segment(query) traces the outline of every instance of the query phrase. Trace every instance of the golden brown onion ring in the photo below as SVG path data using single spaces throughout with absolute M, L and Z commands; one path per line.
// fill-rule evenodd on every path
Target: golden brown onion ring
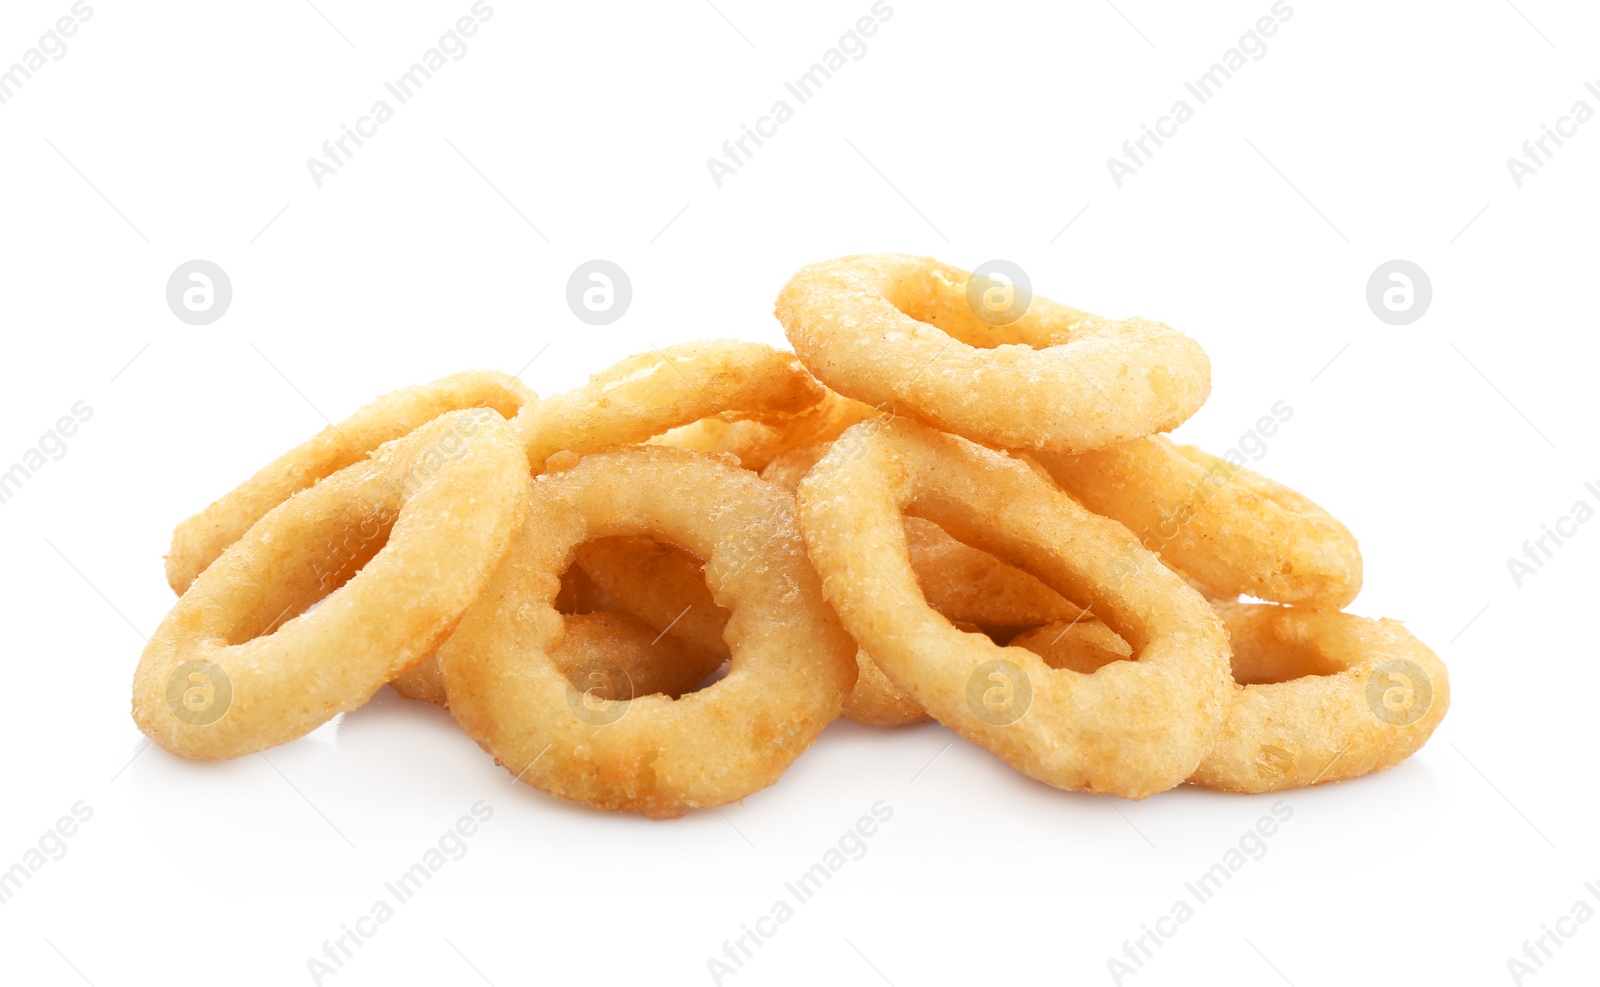
M 894 683 L 918 701 L 934 718 L 1038 780 L 1057 787 L 1142 798 L 1187 779 L 1211 746 L 1229 689 L 1227 641 L 1220 622 L 1203 598 L 1157 561 L 1121 525 L 1085 511 L 1022 461 L 910 422 L 878 419 L 852 427 L 800 484 L 797 500 L 808 553 L 823 580 L 824 593 L 856 640 Z M 1032 651 L 997 646 L 985 636 L 961 632 L 929 607 L 915 580 L 901 520 L 902 511 L 933 521 L 953 536 L 1028 569 L 1067 598 L 1081 602 L 1134 647 L 1137 662 L 1117 663 L 1092 675 L 1048 668 Z M 1124 562 L 1132 562 L 1133 576 L 1119 577 Z
M 793 498 L 721 458 L 666 448 L 636 447 L 587 456 L 569 470 L 535 479 L 529 518 L 495 578 L 496 588 L 468 613 L 438 655 L 453 713 L 465 731 L 518 778 L 553 794 L 599 807 L 667 817 L 736 800 L 771 784 L 835 717 L 855 677 L 854 646 L 824 601 L 795 526 Z M 576 547 L 594 537 L 654 536 L 706 560 L 706 577 L 716 602 L 731 611 L 725 634 L 733 662 L 726 678 L 677 700 L 655 694 L 609 704 L 575 689 L 549 657 L 561 644 L 562 616 L 551 606 Z
M 795 274 L 777 297 L 776 313 L 803 364 L 828 387 L 859 401 L 995 447 L 1083 452 L 1174 428 L 1200 408 L 1210 390 L 1210 363 L 1198 344 L 1163 324 L 1141 319 L 1109 320 L 1035 296 L 1025 314 L 1009 325 L 994 325 L 979 318 L 966 298 L 970 273 L 926 257 L 886 254 L 847 257 L 812 265 Z
M 478 407 L 492 408 L 509 420 L 536 397 L 514 377 L 496 372 L 462 372 L 422 385 L 395 391 L 375 399 L 338 424 L 332 425 L 280 456 L 217 501 L 176 527 L 165 567 L 169 584 L 180 596 L 195 578 L 259 519 L 296 492 L 364 458 L 383 443 L 397 439 L 449 411 Z
M 527 513 L 527 462 L 519 437 L 497 411 L 483 409 L 448 412 L 273 508 L 199 575 L 154 633 L 138 664 L 133 685 L 133 716 L 147 736 L 175 754 L 204 759 L 236 757 L 300 737 L 337 714 L 361 706 L 380 686 L 417 664 L 447 636 L 500 563 Z
M 1154 436 L 1077 456 L 1041 452 L 1035 457 L 1068 492 L 1090 509 L 1124 523 L 1151 551 L 1207 588 L 1213 596 L 1249 595 L 1269 601 L 1337 609 L 1351 603 L 1362 586 L 1362 562 L 1356 540 L 1344 525 L 1303 495 L 1266 477 L 1190 446 L 1178 446 L 1165 436 Z

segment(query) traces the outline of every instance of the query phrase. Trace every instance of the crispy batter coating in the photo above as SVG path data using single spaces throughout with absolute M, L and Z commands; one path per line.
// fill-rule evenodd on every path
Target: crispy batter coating
M 949 620 L 987 627 L 1027 627 L 1058 620 L 1074 620 L 1082 610 L 1032 575 L 952 537 L 931 521 L 907 516 L 905 524 L 907 542 L 919 585 L 932 606 Z M 828 451 L 830 443 L 821 443 L 785 452 L 760 473 L 763 479 L 794 492 L 803 477 Z
M 154 633 L 139 662 L 133 682 L 133 715 L 141 730 L 164 749 L 201 760 L 236 757 L 300 737 L 339 713 L 358 707 L 386 682 L 418 663 L 445 638 L 499 565 L 527 513 L 527 464 L 520 438 L 497 411 L 473 408 L 444 414 L 272 509 L 200 574 Z
M 1189 446 L 1178 446 L 1165 436 L 1155 436 L 1079 455 L 1040 453 L 1035 457 L 1065 489 L 1088 508 L 1122 522 L 1165 561 L 1207 587 L 1213 596 L 1247 595 L 1276 602 L 1339 609 L 1354 600 L 1362 585 L 1362 562 L 1356 540 L 1342 524 L 1309 499 L 1280 483 Z
M 1282 606 L 1214 603 L 1233 640 L 1233 676 L 1240 686 L 1213 747 L 1190 780 L 1202 786 L 1240 792 L 1268 792 L 1359 777 L 1395 766 L 1423 746 L 1449 708 L 1448 674 L 1442 661 L 1398 621 L 1368 619 L 1341 613 Z
M 1237 686 L 1213 746 L 1189 780 L 1201 786 L 1237 792 L 1263 793 L 1350 779 L 1391 768 L 1422 748 L 1449 708 L 1448 674 L 1441 660 L 1397 621 L 1373 620 L 1343 613 L 1277 605 L 1214 602 L 1232 643 L 1232 674 Z M 1094 621 L 1044 626 L 1014 640 L 1012 644 L 1038 652 L 1050 665 L 1088 671 L 1132 656 L 1128 644 Z
M 399 438 L 448 411 L 477 407 L 491 408 L 510 420 L 536 396 L 513 376 L 492 372 L 464 372 L 386 394 L 365 405 L 344 421 L 330 426 L 271 462 L 243 483 L 176 528 L 166 564 L 167 582 L 180 596 L 195 578 L 258 520 L 297 491 L 365 458 L 383 443 Z
M 583 454 L 645 441 L 669 430 L 716 415 L 783 424 L 822 402 L 825 390 L 792 355 L 761 344 L 735 340 L 707 340 L 640 353 L 592 376 L 585 385 L 527 406 L 513 423 L 526 436 L 528 459 L 537 473 L 556 452 Z
M 1210 748 L 1230 688 L 1227 640 L 1220 621 L 1201 596 L 1150 556 L 1125 527 L 1082 509 L 1027 465 L 1009 456 L 909 422 L 878 419 L 848 430 L 800 484 L 799 514 L 809 556 L 823 579 L 824 592 L 845 625 L 891 681 L 915 698 L 933 717 L 1025 773 L 1055 787 L 1142 798 L 1184 781 Z M 1051 669 L 1030 650 L 996 645 L 986 637 L 959 631 L 927 605 L 911 569 L 901 512 L 932 520 L 952 535 L 1029 570 L 1067 598 L 1082 602 L 1132 646 L 1139 661 L 1115 664 L 1092 675 Z
M 538 477 L 533 484 L 529 517 L 495 579 L 496 588 L 466 615 L 438 655 L 454 714 L 463 729 L 521 780 L 566 799 L 663 818 L 734 801 L 771 784 L 837 715 L 855 677 L 854 645 L 823 600 L 817 576 L 806 561 L 789 496 L 721 458 L 676 449 L 636 447 L 587 456 L 570 470 Z M 577 690 L 549 657 L 560 645 L 563 622 L 552 604 L 577 546 L 598 536 L 654 536 L 707 561 L 705 572 L 714 600 L 730 612 L 725 635 L 733 659 L 726 678 L 678 700 L 653 694 L 614 704 Z
M 730 420 L 721 416 L 705 418 L 673 429 L 651 439 L 648 443 L 711 453 L 727 453 L 735 456 L 744 468 L 759 472 L 781 454 L 795 448 L 832 440 L 850 426 L 878 414 L 877 409 L 827 390 L 818 404 L 785 423 L 768 424 L 760 422 Z
M 995 447 L 1083 452 L 1173 428 L 1194 413 L 1210 393 L 1210 362 L 1197 343 L 1162 324 L 1141 319 L 1109 320 L 1035 296 L 1025 315 L 1009 325 L 995 326 L 979 318 L 967 300 L 969 273 L 927 257 L 887 254 L 845 257 L 812 265 L 795 274 L 777 297 L 776 313 L 799 357 L 820 381 L 846 396 Z
M 993 555 L 957 542 L 936 525 L 919 517 L 904 519 L 913 568 L 929 604 L 953 622 L 985 626 L 1026 626 L 1077 617 L 1082 611 L 1029 574 L 999 561 Z M 713 652 L 728 653 L 722 634 L 728 613 L 714 603 L 703 579 L 698 560 L 673 547 L 642 538 L 604 538 L 587 543 L 578 549 L 576 566 L 624 610 L 641 616 L 646 622 Z M 858 680 L 844 706 L 845 717 L 870 726 L 897 726 L 930 720 L 918 703 L 888 680 L 864 653 L 858 655 Z M 826 450 L 826 443 L 786 452 L 771 463 L 761 477 L 791 492 L 805 472 Z
M 1081 610 L 1031 575 L 954 539 L 931 521 L 908 516 L 904 520 L 908 551 L 919 586 L 932 607 L 952 622 L 991 627 L 1028 626 L 1079 617 Z M 931 719 L 918 703 L 883 674 L 864 651 L 858 654 L 858 680 L 844 706 L 844 717 L 869 726 L 889 727 L 924 722 Z M 775 459 L 761 474 L 763 479 L 794 492 L 804 475 L 826 454 L 830 443 L 820 443 L 788 451 Z

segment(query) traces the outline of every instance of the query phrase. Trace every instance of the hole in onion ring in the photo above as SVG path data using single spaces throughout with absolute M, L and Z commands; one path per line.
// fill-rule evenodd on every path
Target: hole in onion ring
M 309 536 L 313 545 L 321 543 L 322 548 L 313 552 L 302 562 L 309 571 L 312 589 L 309 595 L 302 595 L 291 581 L 284 580 L 267 587 L 251 620 L 234 627 L 225 639 L 228 645 L 239 645 L 255 639 L 270 637 L 291 620 L 315 611 L 325 599 L 358 575 L 387 544 L 396 516 L 392 507 L 377 504 L 364 508 L 354 502 L 322 519 L 321 524 Z
M 620 699 L 659 693 L 672 700 L 705 689 L 726 674 L 728 648 L 721 635 L 729 612 L 714 603 L 703 575 L 704 562 L 686 550 L 647 536 L 597 538 L 576 547 L 572 563 L 563 576 L 563 593 L 556 598 L 556 609 L 568 615 L 568 638 L 558 656 L 576 689 L 600 683 L 608 698 Z M 607 643 L 615 651 L 602 655 L 588 640 L 571 641 L 574 628 L 571 614 L 605 612 L 611 623 Z M 578 650 L 596 649 L 586 664 L 578 663 Z M 618 688 L 626 680 L 628 695 Z

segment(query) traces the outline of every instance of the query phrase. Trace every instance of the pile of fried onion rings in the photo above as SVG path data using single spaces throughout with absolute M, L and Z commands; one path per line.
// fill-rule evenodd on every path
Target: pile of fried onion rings
M 384 396 L 284 454 L 175 530 L 165 571 L 180 599 L 149 641 L 134 675 L 133 719 L 162 748 L 193 759 L 235 758 L 301 737 L 390 685 L 404 697 L 446 707 L 466 733 L 518 780 L 568 800 L 662 819 L 735 801 L 769 786 L 840 716 L 877 728 L 935 720 L 1027 775 L 1056 788 L 1139 799 L 1184 783 L 1249 794 L 1345 780 L 1393 767 L 1425 744 L 1450 704 L 1445 665 L 1398 622 L 1343 613 L 1361 589 L 1362 560 L 1351 532 L 1310 499 L 1233 461 L 1174 443 L 1165 433 L 1195 413 L 1210 392 L 1210 362 L 1194 341 L 1155 321 L 1105 319 L 1038 297 L 998 320 L 973 302 L 973 275 L 929 258 L 876 254 L 807 266 L 781 290 L 775 310 L 795 353 L 741 341 L 701 341 L 633 356 L 572 391 L 542 399 L 505 374 L 467 372 Z

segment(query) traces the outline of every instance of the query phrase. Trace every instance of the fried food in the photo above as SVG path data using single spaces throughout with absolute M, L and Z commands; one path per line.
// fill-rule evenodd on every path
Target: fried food
M 930 604 L 950 620 L 970 625 L 1021 626 L 1077 617 L 1082 611 L 1030 575 L 951 538 L 931 522 L 918 518 L 904 519 L 913 569 Z M 722 635 L 728 614 L 711 599 L 697 560 L 678 549 L 641 538 L 601 538 L 579 548 L 575 564 L 624 610 L 641 616 L 647 623 L 713 652 L 728 653 Z M 844 705 L 844 716 L 869 726 L 893 726 L 929 720 L 920 706 L 879 672 L 866 655 L 858 655 L 858 681 Z M 762 478 L 792 492 L 800 478 L 827 448 L 824 444 L 785 452 L 762 473 Z
M 553 794 L 596 806 L 664 817 L 736 800 L 770 785 L 836 716 L 855 678 L 854 645 L 823 600 L 817 577 L 806 561 L 789 496 L 723 459 L 680 450 L 639 446 L 587 456 L 568 471 L 541 476 L 533 483 L 529 517 L 495 579 L 498 592 L 485 594 L 438 653 L 453 713 L 465 731 L 519 779 Z M 562 617 L 551 605 L 576 547 L 594 537 L 655 536 L 707 561 L 705 571 L 715 602 L 731 612 L 725 633 L 733 661 L 725 679 L 679 700 L 653 694 L 611 703 L 575 689 L 549 656 L 561 644 Z
M 802 362 L 828 387 L 859 401 L 992 446 L 1025 450 L 1087 451 L 1171 429 L 1195 413 L 1210 392 L 1210 363 L 1198 344 L 1163 324 L 1141 319 L 1110 320 L 1034 296 L 1026 313 L 1006 326 L 981 320 L 968 300 L 969 273 L 926 257 L 885 254 L 847 257 L 812 265 L 794 275 L 777 298 L 776 314 Z
M 906 540 L 919 585 L 930 604 L 951 622 L 963 622 L 985 627 L 1030 627 L 1057 620 L 1073 620 L 1082 610 L 1029 573 L 1000 561 L 993 554 L 965 545 L 925 518 L 905 517 Z M 760 473 L 764 479 L 794 493 L 804 475 L 828 452 L 829 444 L 821 443 L 785 452 Z
M 1184 781 L 1210 748 L 1229 690 L 1227 641 L 1220 621 L 1201 596 L 1152 558 L 1123 526 L 1084 510 L 1025 464 L 1000 452 L 909 422 L 878 419 L 852 427 L 802 481 L 797 496 L 802 533 L 826 595 L 849 631 L 889 678 L 939 721 L 1032 777 L 1059 788 L 1142 798 Z M 932 521 L 959 539 L 1026 568 L 1065 597 L 1084 604 L 1134 647 L 1138 659 L 1088 675 L 1049 668 L 1030 650 L 999 647 L 985 636 L 959 631 L 929 607 L 915 581 L 901 519 L 902 511 Z M 1133 562 L 1133 575 L 1119 579 L 1119 563 Z
M 527 463 L 520 438 L 496 410 L 470 409 L 446 413 L 273 508 L 199 575 L 151 637 L 133 678 L 133 715 L 142 732 L 169 751 L 200 760 L 236 757 L 303 736 L 335 715 L 361 706 L 381 686 L 418 663 L 439 645 L 495 572 L 527 513 Z
M 904 528 L 909 556 L 919 586 L 930 605 L 952 623 L 995 627 L 1028 626 L 1050 621 L 1076 619 L 1082 611 L 1028 573 L 1004 563 L 990 554 L 961 543 L 924 518 L 904 517 Z M 889 727 L 925 722 L 931 719 L 916 701 L 884 675 L 865 651 L 858 653 L 858 679 L 844 706 L 844 717 L 867 726 Z M 764 479 L 793 492 L 803 477 L 827 453 L 830 443 L 821 443 L 789 451 L 776 458 L 761 474 Z
M 1192 447 L 1177 445 L 1165 436 L 1155 436 L 1075 456 L 1043 452 L 1035 457 L 1064 488 L 1089 509 L 1122 522 L 1166 562 L 1202 583 L 1215 596 L 1247 595 L 1276 602 L 1338 610 L 1352 602 L 1362 586 L 1362 561 L 1355 538 L 1342 524 L 1309 499 L 1280 483 Z
M 573 567 L 581 572 L 602 592 L 617 602 L 618 609 L 636 615 L 659 631 L 687 640 L 696 646 L 726 657 L 731 653 L 723 634 L 730 614 L 715 601 L 703 575 L 701 561 L 680 548 L 645 537 L 601 537 L 578 547 Z
M 832 440 L 850 426 L 878 414 L 877 409 L 828 390 L 814 407 L 781 424 L 729 420 L 722 417 L 710 417 L 673 429 L 651 439 L 649 443 L 710 453 L 727 453 L 735 456 L 744 468 L 759 472 L 780 455 L 795 448 Z
M 1011 639 L 1010 646 L 1024 648 L 1037 654 L 1053 669 L 1068 669 L 1088 675 L 1114 661 L 1132 661 L 1133 657 L 1132 647 L 1106 625 L 1092 618 L 1075 621 L 1051 623 L 1029 630 Z
M 1267 792 L 1354 778 L 1393 767 L 1422 747 L 1444 716 L 1449 704 L 1448 674 L 1441 660 L 1398 621 L 1367 619 L 1348 614 L 1265 604 L 1214 604 L 1228 630 L 1233 650 L 1233 677 L 1240 684 L 1214 745 L 1190 780 L 1201 786 L 1239 792 Z
M 274 460 L 200 513 L 177 525 L 166 561 L 167 582 L 181 596 L 194 579 L 257 521 L 295 493 L 363 459 L 382 444 L 401 437 L 448 411 L 487 406 L 510 420 L 536 396 L 513 376 L 491 372 L 462 372 L 423 385 L 402 389 L 377 398 L 337 425 L 332 425 Z
M 563 575 L 561 587 L 555 602 L 556 607 L 563 615 L 586 615 L 596 613 L 620 615 L 621 607 L 574 565 Z M 431 655 L 419 664 L 389 683 L 401 697 L 446 707 L 448 703 L 442 678 L 435 655 Z M 599 628 L 580 633 L 585 641 L 602 633 Z M 568 647 L 564 642 L 562 651 Z
M 133 683 L 137 725 L 165 749 L 193 758 L 232 758 L 301 736 L 390 682 L 401 696 L 446 706 L 465 732 L 518 779 L 564 799 L 661 818 L 728 803 L 770 785 L 838 715 L 878 727 L 937 720 L 1029 776 L 1059 788 L 1139 799 L 1184 781 L 1236 792 L 1276 791 L 1383 771 L 1421 748 L 1447 711 L 1450 690 L 1443 663 L 1399 624 L 1339 613 L 1361 589 L 1362 559 L 1353 535 L 1327 512 L 1286 486 L 1161 435 L 1196 411 L 1210 391 L 1210 362 L 1193 340 L 1147 319 L 1106 320 L 1035 296 L 1016 265 L 995 260 L 972 274 L 928 258 L 886 253 L 816 263 L 792 276 L 775 306 L 796 355 L 754 343 L 716 339 L 637 354 L 544 401 L 505 374 L 464 373 L 384 396 L 275 461 L 175 531 L 166 574 L 180 598 L 143 653 Z
M 1397 621 L 1368 619 L 1342 613 L 1273 604 L 1212 603 L 1227 630 L 1232 650 L 1231 668 L 1236 687 L 1214 744 L 1189 780 L 1204 787 L 1247 793 L 1271 792 L 1355 778 L 1395 766 L 1424 745 L 1446 713 L 1449 703 L 1448 674 L 1439 658 Z M 1132 657 L 1128 645 L 1102 625 L 1087 621 L 1041 627 L 1011 642 L 1040 654 L 1048 664 L 1088 672 Z
M 714 340 L 683 344 L 636 355 L 592 376 L 585 385 L 527 406 L 513 423 L 525 436 L 529 461 L 535 472 L 542 471 L 550 457 L 558 453 L 584 454 L 645 441 L 670 430 L 712 416 L 779 424 L 786 423 L 822 402 L 825 390 L 792 355 L 761 344 L 732 340 Z

